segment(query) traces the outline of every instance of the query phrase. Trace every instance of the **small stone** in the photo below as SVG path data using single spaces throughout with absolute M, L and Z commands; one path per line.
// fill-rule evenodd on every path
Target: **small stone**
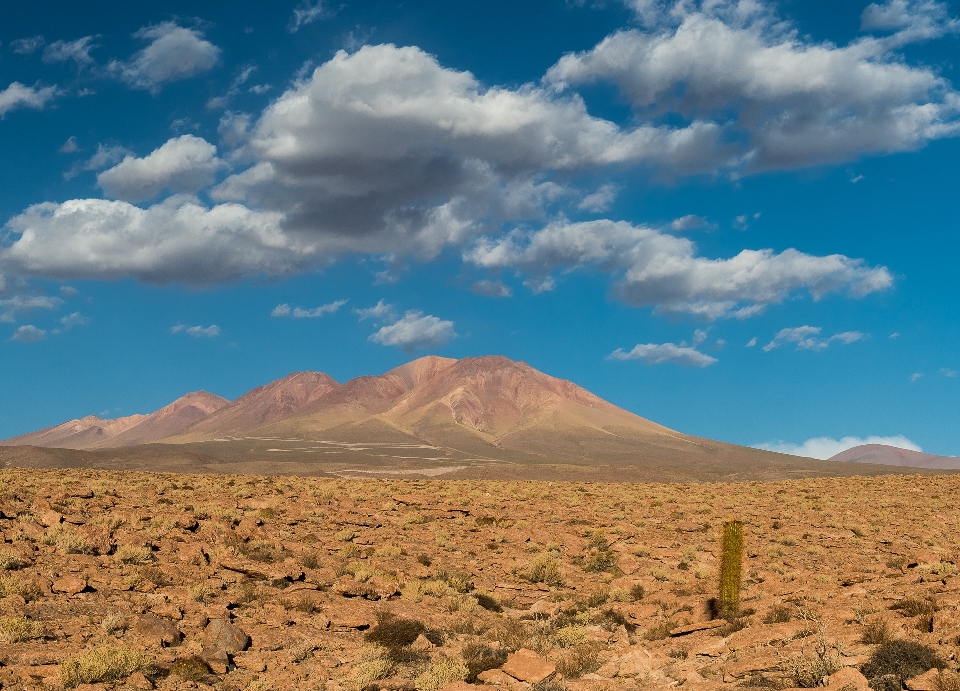
M 52 591 L 60 593 L 64 593 L 68 595 L 73 595 L 82 592 L 87 586 L 87 582 L 85 578 L 71 577 L 66 577 L 55 581 L 52 585 Z
M 214 648 L 220 648 L 229 653 L 235 653 L 245 650 L 250 644 L 250 637 L 239 627 L 231 624 L 223 619 L 212 619 L 206 628 L 204 637 L 207 647 Z
M 250 653 L 245 653 L 234 656 L 233 660 L 235 665 L 239 668 L 259 673 L 266 670 L 266 665 L 261 657 L 258 655 Z
M 229 667 L 229 658 L 227 652 L 221 648 L 208 648 L 201 649 L 200 656 L 207 664 L 214 673 L 221 674 L 225 674 Z
M 57 512 L 52 510 L 48 510 L 40 513 L 37 517 L 38 522 L 42 525 L 49 528 L 60 524 L 63 520 L 63 516 Z
M 168 621 L 152 615 L 147 615 L 140 618 L 133 629 L 136 634 L 147 639 L 152 643 L 156 643 L 161 647 L 178 645 L 184 636 L 175 625 Z
M 532 650 L 522 648 L 515 653 L 509 655 L 506 663 L 500 667 L 507 674 L 519 680 L 534 684 L 544 680 L 553 675 L 556 670 L 555 664 L 545 660 Z
M 135 672 L 127 679 L 126 684 L 136 689 L 140 689 L 146 691 L 154 688 L 152 683 L 140 672 Z
M 436 647 L 435 645 L 421 633 L 410 646 L 412 650 L 420 652 L 428 651 Z

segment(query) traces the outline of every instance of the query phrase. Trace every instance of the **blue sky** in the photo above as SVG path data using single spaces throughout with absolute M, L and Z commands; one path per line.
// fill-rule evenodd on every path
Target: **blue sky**
M 102 2 L 94 10 L 63 0 L 5 7 L 0 42 L 0 439 L 94 412 L 109 417 L 154 410 L 187 391 L 201 388 L 230 398 L 295 370 L 323 370 L 340 381 L 388 369 L 419 355 L 505 355 L 580 384 L 620 406 L 683 432 L 739 443 L 826 455 L 873 437 L 938 454 L 960 455 L 956 424 L 960 408 L 960 293 L 957 289 L 960 92 L 956 90 L 960 4 L 930 0 L 810 2 L 609 0 L 605 2 L 311 2 L 298 3 Z

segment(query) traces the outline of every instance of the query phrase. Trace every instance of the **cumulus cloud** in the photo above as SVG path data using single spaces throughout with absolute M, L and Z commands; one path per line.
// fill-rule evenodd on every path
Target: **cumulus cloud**
M 485 268 L 513 267 L 530 272 L 536 277 L 550 277 L 550 272 L 557 268 L 568 271 L 588 267 L 598 267 L 615 275 L 614 289 L 617 295 L 629 304 L 654 306 L 660 312 L 683 312 L 711 319 L 723 317 L 747 317 L 759 313 L 767 305 L 781 302 L 796 291 L 805 290 L 816 300 L 829 293 L 843 291 L 857 298 L 892 286 L 892 276 L 885 267 L 868 267 L 862 261 L 841 255 L 813 256 L 791 249 L 777 254 L 771 250 L 745 250 L 730 259 L 711 259 L 697 255 L 695 244 L 688 239 L 661 232 L 653 228 L 606 220 L 577 223 L 557 222 L 532 233 L 517 231 L 497 238 L 483 237 L 463 255 L 466 260 Z M 552 284 L 541 280 L 537 285 L 549 288 Z
M 512 290 L 500 280 L 491 280 L 485 279 L 473 283 L 470 287 L 471 292 L 480 295 L 492 297 L 512 297 Z
M 805 326 L 781 329 L 771 341 L 762 348 L 766 353 L 779 347 L 784 343 L 797 343 L 797 350 L 813 350 L 817 351 L 825 349 L 833 342 L 839 342 L 845 345 L 866 339 L 869 335 L 861 332 L 853 331 L 842 332 L 826 338 L 820 338 L 821 327 Z
M 309 0 L 304 0 L 301 4 L 296 7 L 288 23 L 288 31 L 295 34 L 301 27 L 331 16 L 334 14 L 327 7 L 325 0 L 316 0 L 312 2 Z
M 171 328 L 171 333 L 176 334 L 181 332 L 195 338 L 209 338 L 214 337 L 220 334 L 220 328 L 216 325 L 211 325 L 207 327 L 197 326 L 190 326 L 179 324 Z
M 25 343 L 33 343 L 45 339 L 46 331 L 33 325 L 21 325 L 13 334 L 12 339 L 18 341 Z
M 166 83 L 186 79 L 211 69 L 218 63 L 221 49 L 204 39 L 202 31 L 183 27 L 168 21 L 141 29 L 132 35 L 136 38 L 150 41 L 149 45 L 125 61 L 112 61 L 108 66 L 108 70 L 134 88 L 145 89 L 155 93 Z
M 11 41 L 10 46 L 14 53 L 22 55 L 27 55 L 32 54 L 45 44 L 45 38 L 41 35 L 23 38 Z
M 360 308 L 354 309 L 354 313 L 358 315 L 360 322 L 367 319 L 382 320 L 394 320 L 396 315 L 394 306 L 386 303 L 382 298 L 375 306 L 367 308 Z
M 594 212 L 602 212 L 607 210 L 615 200 L 619 191 L 619 187 L 613 184 L 605 184 L 592 193 L 584 197 L 578 205 L 578 209 Z
M 546 207 L 567 195 L 566 187 L 548 178 L 553 173 L 569 174 L 618 164 L 684 166 L 712 141 L 715 127 L 695 124 L 679 129 L 647 125 L 624 131 L 612 122 L 591 116 L 579 96 L 559 96 L 544 88 L 528 85 L 515 89 L 484 87 L 469 73 L 445 68 L 432 56 L 415 47 L 365 46 L 352 54 L 341 51 L 269 106 L 251 129 L 243 152 L 256 160 L 255 165 L 232 176 L 213 189 L 214 199 L 234 200 L 285 212 L 288 229 L 322 236 L 338 244 L 343 252 L 402 252 L 432 259 L 447 245 L 463 243 L 481 229 L 505 221 L 543 219 Z
M 0 118 L 4 117 L 8 112 L 20 108 L 29 108 L 41 110 L 59 93 L 55 86 L 43 87 L 36 85 L 29 87 L 19 82 L 13 82 L 6 89 L 0 90 Z
M 369 340 L 388 346 L 398 346 L 407 351 L 412 351 L 421 349 L 442 346 L 457 337 L 452 321 L 443 320 L 431 315 L 425 315 L 418 311 L 407 311 L 403 317 L 394 323 L 384 326 L 370 336 Z
M 64 173 L 64 178 L 69 180 L 75 177 L 84 171 L 90 171 L 99 170 L 115 164 L 124 158 L 133 154 L 123 146 L 112 144 L 98 144 L 97 151 L 89 159 L 75 163 L 69 170 Z
M 168 141 L 145 157 L 139 158 L 128 155 L 118 164 L 100 173 L 97 177 L 97 183 L 108 196 L 132 202 L 140 202 L 154 197 L 166 189 L 176 192 L 193 193 L 211 184 L 218 169 L 224 165 L 217 155 L 216 147 L 203 139 L 192 135 L 184 135 Z
M 35 309 L 45 309 L 50 310 L 57 309 L 64 304 L 62 299 L 43 295 L 34 295 L 17 294 L 0 299 L 0 322 L 13 322 L 17 313 L 28 312 Z M 4 289 L 4 280 L 0 275 L 0 289 Z
M 703 368 L 716 363 L 717 359 L 699 351 L 694 347 L 687 346 L 682 343 L 678 345 L 673 343 L 649 344 L 639 344 L 629 351 L 624 351 L 619 348 L 610 355 L 609 359 L 624 360 L 640 359 L 648 364 L 658 364 L 671 362 L 679 365 L 699 367 Z
M 842 46 L 801 37 L 794 28 L 776 16 L 766 3 L 728 0 L 707 0 L 671 3 L 643 1 L 633 3 L 648 28 L 616 31 L 590 50 L 564 56 L 547 73 L 546 80 L 560 90 L 596 82 L 613 83 L 631 103 L 641 120 L 652 120 L 667 115 L 691 122 L 711 123 L 723 131 L 717 142 L 725 142 L 737 150 L 733 169 L 746 172 L 803 167 L 856 159 L 862 155 L 916 149 L 933 139 L 955 135 L 960 129 L 960 96 L 932 67 L 908 65 L 895 51 L 908 42 L 934 37 L 954 26 L 956 20 L 946 20 L 946 5 L 928 0 L 896 0 L 866 8 L 863 27 L 899 30 L 893 37 L 862 37 Z M 719 168 L 732 159 L 727 151 L 705 150 Z
M 284 317 L 291 316 L 295 318 L 314 318 L 321 317 L 326 314 L 331 314 L 337 312 L 348 300 L 339 300 L 332 303 L 323 305 L 310 309 L 304 309 L 300 307 L 291 308 L 289 304 L 281 304 L 276 306 L 271 312 L 271 316 L 278 317 Z
M 222 204 L 209 208 L 192 198 L 171 197 L 163 202 L 143 209 L 122 201 L 84 199 L 34 205 L 8 221 L 5 228 L 12 241 L 0 251 L 0 269 L 20 276 L 68 279 L 112 279 L 132 276 L 144 282 L 161 283 L 176 281 L 199 285 L 228 281 L 251 275 L 286 275 L 318 266 L 316 245 L 302 243 L 279 230 L 280 213 L 254 211 L 237 204 Z
M 90 319 L 79 312 L 74 312 L 60 319 L 61 326 L 64 330 L 68 330 L 76 326 L 87 325 L 90 321 Z
M 670 225 L 671 230 L 681 232 L 709 227 L 709 222 L 703 217 L 693 214 L 688 214 L 674 220 Z
M 915 451 L 922 451 L 921 447 L 902 435 L 894 436 L 869 436 L 865 438 L 850 436 L 837 439 L 826 437 L 811 438 L 798 445 L 779 441 L 754 445 L 755 448 L 798 456 L 827 460 L 844 451 L 865 444 L 880 444 Z
M 95 36 L 86 36 L 74 41 L 67 41 L 59 40 L 47 46 L 43 53 L 42 59 L 44 63 L 52 63 L 73 61 L 79 68 L 88 67 L 96 63 L 89 52 L 99 46 L 93 43 Z

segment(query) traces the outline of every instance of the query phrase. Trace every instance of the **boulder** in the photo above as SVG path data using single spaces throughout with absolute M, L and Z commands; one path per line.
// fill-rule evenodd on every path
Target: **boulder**
M 554 674 L 556 670 L 555 664 L 544 659 L 532 650 L 523 648 L 509 655 L 506 663 L 501 666 L 501 670 L 515 679 L 533 684 L 541 682 Z
M 204 643 L 207 648 L 218 648 L 230 653 L 240 652 L 247 649 L 250 644 L 250 637 L 239 627 L 223 619 L 212 619 L 204 631 Z

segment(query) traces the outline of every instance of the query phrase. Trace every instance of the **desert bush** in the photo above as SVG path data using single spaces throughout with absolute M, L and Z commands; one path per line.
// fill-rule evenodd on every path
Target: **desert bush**
M 599 668 L 599 664 L 597 647 L 591 643 L 583 643 L 564 649 L 556 658 L 557 671 L 565 678 L 574 679 L 593 672 Z
M 642 600 L 645 595 L 645 590 L 642 584 L 637 583 L 632 585 L 629 592 L 632 600 L 637 601 Z
M 878 646 L 871 656 L 870 660 L 861 667 L 861 671 L 869 680 L 889 675 L 895 675 L 901 679 L 906 679 L 923 673 L 933 668 L 943 669 L 946 665 L 933 648 L 914 641 L 902 640 L 892 640 Z
M 866 622 L 860 639 L 861 643 L 874 645 L 883 644 L 892 640 L 892 633 L 887 621 L 880 617 L 878 617 Z
M 527 570 L 526 575 L 527 580 L 534 583 L 542 583 L 553 586 L 560 586 L 563 582 L 563 576 L 559 568 L 559 564 L 556 560 L 545 556 L 538 559 L 531 564 Z
M 176 660 L 170 668 L 170 674 L 177 676 L 185 681 L 199 682 L 206 680 L 212 671 L 208 664 L 201 658 L 195 656 Z
M 662 640 L 668 637 L 671 630 L 676 626 L 669 620 L 661 620 L 646 630 L 643 634 L 643 639 L 650 641 Z
M 415 679 L 415 684 L 417 691 L 438 691 L 445 686 L 454 682 L 466 679 L 469 674 L 469 669 L 463 661 L 452 658 L 440 658 L 429 668 Z
M 0 552 L 0 570 L 16 570 L 25 566 L 25 563 L 18 554 L 9 551 Z
M 35 582 L 11 576 L 4 576 L 0 575 L 0 597 L 5 597 L 11 595 L 18 595 L 22 597 L 27 601 L 37 600 L 43 596 L 43 592 Z
M 937 675 L 934 684 L 936 691 L 960 691 L 960 675 L 959 673 L 943 670 Z
M 41 637 L 42 631 L 36 623 L 22 617 L 4 618 L 0 618 L 0 642 L 11 643 L 19 643 Z
M 354 670 L 353 678 L 353 682 L 358 691 L 364 689 L 374 681 L 385 678 L 390 675 L 395 665 L 388 657 L 381 656 L 361 662 Z
M 387 648 L 398 648 L 410 645 L 422 634 L 426 632 L 426 627 L 423 622 L 398 616 L 386 611 L 380 611 L 376 613 L 377 625 L 363 637 L 368 642 L 378 644 Z
M 188 587 L 187 592 L 189 598 L 194 601 L 200 603 L 205 603 L 211 598 L 212 593 L 207 584 L 201 582 Z
M 503 610 L 500 604 L 492 595 L 478 591 L 473 593 L 473 595 L 476 599 L 480 607 L 489 611 L 496 612 L 502 612 Z
M 59 668 L 61 684 L 69 689 L 85 683 L 89 684 L 114 681 L 125 678 L 134 672 L 145 669 L 150 661 L 144 652 L 123 647 L 101 646 L 81 653 L 77 659 L 63 661 Z
M 608 601 L 610 592 L 606 587 L 601 587 L 586 594 L 584 597 L 577 599 L 576 604 L 577 609 L 581 611 L 601 606 Z
M 781 604 L 773 607 L 769 610 L 763 618 L 763 623 L 766 624 L 783 623 L 791 621 L 795 612 L 795 608 L 788 605 Z
M 531 637 L 530 631 L 524 623 L 511 618 L 504 617 L 498 619 L 494 625 L 487 633 L 487 637 L 491 640 L 499 642 L 502 649 L 509 651 L 515 651 L 527 645 Z
M 304 568 L 311 569 L 316 569 L 319 565 L 319 559 L 317 553 L 312 551 L 308 551 L 303 553 L 301 557 L 301 564 Z
M 824 677 L 830 676 L 842 668 L 841 656 L 838 650 L 827 642 L 823 631 L 820 630 L 818 642 L 812 654 L 797 656 L 786 660 L 783 664 L 784 670 L 792 680 L 795 686 L 802 688 L 813 688 L 819 686 Z
M 49 546 L 53 546 L 68 554 L 89 554 L 94 552 L 94 548 L 81 536 L 75 533 L 73 530 L 62 525 L 58 525 L 50 528 L 40 538 L 41 543 Z
M 118 563 L 132 565 L 142 565 L 152 562 L 154 558 L 152 551 L 149 547 L 124 544 L 118 546 L 114 555 L 114 558 Z
M 487 670 L 498 668 L 506 662 L 507 654 L 502 649 L 495 650 L 487 644 L 476 642 L 469 642 L 463 647 L 461 655 L 468 670 L 466 681 L 471 682 L 476 681 L 477 675 Z
M 931 616 L 940 609 L 935 600 L 928 598 L 904 598 L 891 605 L 889 609 L 899 611 L 904 617 L 927 616 Z

